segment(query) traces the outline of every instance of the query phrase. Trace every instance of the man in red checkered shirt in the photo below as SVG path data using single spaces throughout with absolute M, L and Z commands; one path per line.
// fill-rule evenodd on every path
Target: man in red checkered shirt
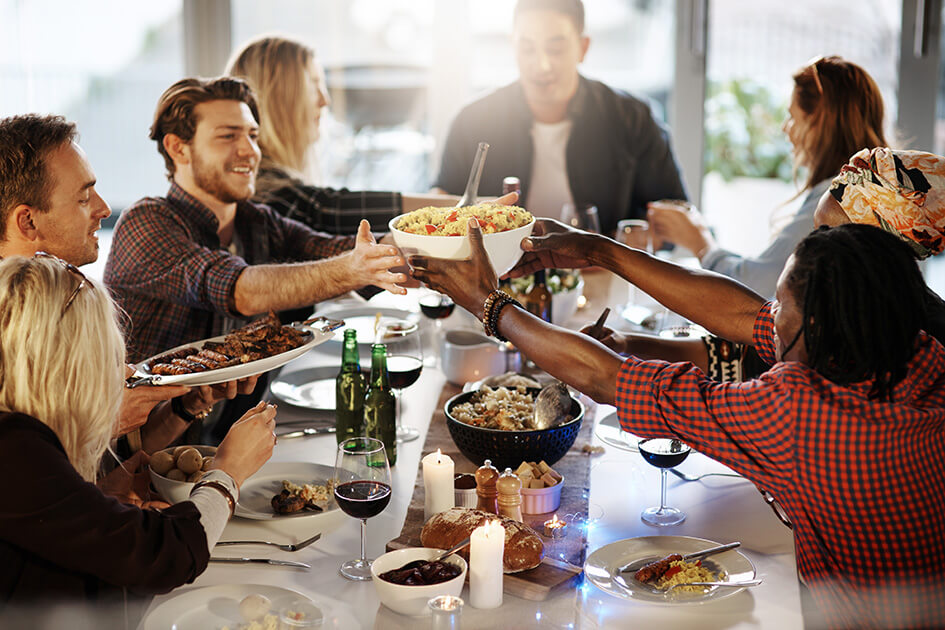
M 909 248 L 895 237 L 870 226 L 848 225 L 813 233 L 798 246 L 779 279 L 775 301 L 768 303 L 735 281 L 707 272 L 687 270 L 593 234 L 575 232 L 556 222 L 544 222 L 545 237 L 525 239 L 523 271 L 539 267 L 604 266 L 633 282 L 677 312 L 701 323 L 720 336 L 754 344 L 762 358 L 776 365 L 757 379 L 741 383 L 716 383 L 692 364 L 622 358 L 585 336 L 546 324 L 519 308 L 494 307 L 505 300 L 495 294 L 496 278 L 481 244 L 481 232 L 472 226 L 473 258 L 457 262 L 411 257 L 415 276 L 482 318 L 487 330 L 506 337 L 544 369 L 602 403 L 616 404 L 623 428 L 645 437 L 676 437 L 734 469 L 773 494 L 793 522 L 799 576 L 811 592 L 825 623 L 832 627 L 944 627 L 945 618 L 945 349 L 923 331 L 925 286 Z

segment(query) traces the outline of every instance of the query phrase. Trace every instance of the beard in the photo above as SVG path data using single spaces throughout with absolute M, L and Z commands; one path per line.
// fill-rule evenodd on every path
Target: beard
M 225 173 L 231 169 L 233 164 L 229 162 L 224 164 L 222 172 L 213 166 L 204 162 L 196 151 L 193 155 L 193 175 L 195 184 L 202 190 L 224 203 L 233 203 L 248 200 L 255 193 L 255 172 L 247 185 L 238 187 L 229 184 L 225 178 Z

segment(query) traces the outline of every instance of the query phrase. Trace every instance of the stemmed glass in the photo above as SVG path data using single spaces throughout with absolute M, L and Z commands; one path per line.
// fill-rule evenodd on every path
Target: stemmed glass
M 590 204 L 570 203 L 566 203 L 562 205 L 561 216 L 561 221 L 566 224 L 578 229 L 593 233 L 600 233 L 601 230 L 598 209 L 595 205 Z
M 355 437 L 343 441 L 338 447 L 333 477 L 334 496 L 341 510 L 350 516 L 361 519 L 361 552 L 360 559 L 350 560 L 341 565 L 340 571 L 343 576 L 352 580 L 371 580 L 371 560 L 366 558 L 366 520 L 379 514 L 387 507 L 391 496 L 391 477 L 390 468 L 383 443 L 377 439 L 365 437 Z
M 442 334 L 442 320 L 448 318 L 453 312 L 455 308 L 455 304 L 449 296 L 436 292 L 426 288 L 421 288 L 421 294 L 418 301 L 422 314 L 428 318 L 432 319 L 434 323 L 434 329 L 431 347 L 435 349 L 432 355 L 435 366 L 439 354 L 437 351 Z
M 419 431 L 412 427 L 404 427 L 402 423 L 401 410 L 402 390 L 414 384 L 419 378 L 423 365 L 422 344 L 417 323 L 406 320 L 392 319 L 382 319 L 378 328 L 378 342 L 387 345 L 387 364 L 390 386 L 394 391 L 396 403 L 397 442 L 407 442 L 415 440 L 419 437 Z
M 689 446 L 676 439 L 654 438 L 640 441 L 638 447 L 640 452 L 648 463 L 661 469 L 661 494 L 659 507 L 651 507 L 644 510 L 641 514 L 641 518 L 644 522 L 658 527 L 674 525 L 683 522 L 687 515 L 680 510 L 666 505 L 667 469 L 676 467 L 686 459 L 691 450 Z

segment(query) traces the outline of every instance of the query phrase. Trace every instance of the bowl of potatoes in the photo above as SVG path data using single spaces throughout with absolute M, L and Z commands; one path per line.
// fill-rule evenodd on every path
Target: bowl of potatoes
M 154 487 L 161 496 L 170 503 L 176 503 L 188 500 L 195 482 L 209 467 L 218 447 L 211 446 L 195 445 L 171 447 L 154 453 L 151 457 L 149 465 L 150 478 Z

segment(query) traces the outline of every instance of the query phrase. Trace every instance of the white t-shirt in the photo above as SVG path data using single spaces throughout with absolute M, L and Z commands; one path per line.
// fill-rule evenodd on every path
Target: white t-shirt
M 572 125 L 571 119 L 556 123 L 546 123 L 534 122 L 531 131 L 534 154 L 530 183 L 525 208 L 531 213 L 539 217 L 560 219 L 562 206 L 567 203 L 573 204 L 573 199 L 569 184 L 566 167 L 566 149 Z

